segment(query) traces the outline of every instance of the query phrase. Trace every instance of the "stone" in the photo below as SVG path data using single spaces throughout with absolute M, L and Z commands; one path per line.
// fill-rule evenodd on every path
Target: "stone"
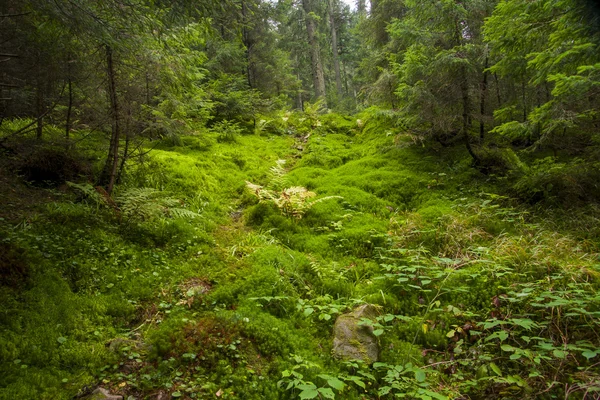
M 364 361 L 370 364 L 374 362 L 378 361 L 379 351 L 379 347 L 377 338 L 373 333 L 373 327 L 368 325 L 359 325 L 360 321 L 364 318 L 374 320 L 378 314 L 378 310 L 375 305 L 365 304 L 358 307 L 353 311 L 339 316 L 336 321 L 334 326 L 333 353 L 336 358 L 345 360 L 356 359 Z
M 123 400 L 123 396 L 111 394 L 109 391 L 101 387 L 99 387 L 94 390 L 90 396 L 85 399 L 88 400 Z

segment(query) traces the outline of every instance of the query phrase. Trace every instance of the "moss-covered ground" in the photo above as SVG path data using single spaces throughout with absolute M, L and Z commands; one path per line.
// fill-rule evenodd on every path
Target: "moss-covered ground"
M 125 204 L 133 204 L 131 188 L 151 188 L 179 201 L 179 206 L 196 215 L 147 214 L 134 207 L 120 213 L 73 188 L 38 189 L 8 178 L 1 182 L 5 191 L 0 217 L 0 303 L 0 399 L 71 399 L 100 385 L 126 398 L 218 398 L 241 399 L 317 398 L 539 398 L 598 396 L 600 350 L 599 245 L 598 207 L 589 204 L 573 209 L 542 209 L 510 199 L 506 179 L 477 172 L 463 148 L 425 146 L 398 132 L 388 121 L 368 114 L 352 118 L 333 114 L 272 116 L 274 129 L 227 137 L 206 130 L 177 140 L 162 139 L 142 163 L 131 164 L 115 196 Z M 376 304 L 381 315 L 371 323 L 380 343 L 380 361 L 372 365 L 332 358 L 332 329 L 336 316 L 364 303 Z M 325 199 L 314 203 L 299 202 L 289 205 L 303 210 L 292 215 L 272 201 L 260 201 L 247 186 L 248 181 L 283 195 L 284 188 L 302 187 Z M 284 159 L 283 169 L 272 168 Z

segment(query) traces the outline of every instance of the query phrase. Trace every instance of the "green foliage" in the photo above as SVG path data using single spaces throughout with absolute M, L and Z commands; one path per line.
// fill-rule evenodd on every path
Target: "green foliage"
M 233 122 L 228 120 L 224 120 L 217 123 L 210 129 L 217 134 L 217 141 L 221 143 L 236 143 L 236 137 L 241 134 L 242 130 L 237 122 Z
M 335 198 L 343 198 L 339 196 L 330 196 L 324 197 L 314 200 L 309 200 L 316 196 L 316 193 L 310 191 L 303 187 L 292 187 L 282 188 L 285 184 L 284 174 L 285 172 L 283 168 L 284 160 L 278 160 L 277 165 L 271 169 L 271 178 L 270 185 L 274 190 L 267 189 L 259 185 L 246 181 L 246 185 L 260 201 L 272 201 L 282 214 L 288 217 L 291 217 L 297 220 L 301 219 L 305 213 L 318 203 Z

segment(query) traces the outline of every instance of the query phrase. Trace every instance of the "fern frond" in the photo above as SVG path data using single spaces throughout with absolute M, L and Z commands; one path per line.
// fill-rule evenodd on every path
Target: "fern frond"
M 200 216 L 198 213 L 182 208 L 170 208 L 166 210 L 170 216 L 174 218 L 187 219 L 192 219 L 196 218 Z
M 67 185 L 72 188 L 79 192 L 84 199 L 91 202 L 97 206 L 108 206 L 110 205 L 106 198 L 100 193 L 98 191 L 95 187 L 88 183 L 79 184 L 72 182 L 66 181 Z
M 116 201 L 124 215 L 130 219 L 147 220 L 168 217 L 191 219 L 200 215 L 184 208 L 183 209 L 181 200 L 170 197 L 165 197 L 164 193 L 152 188 L 132 188 L 124 192 L 117 197 Z

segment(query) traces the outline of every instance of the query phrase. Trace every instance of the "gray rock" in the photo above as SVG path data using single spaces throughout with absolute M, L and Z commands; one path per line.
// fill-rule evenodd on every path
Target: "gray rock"
M 94 390 L 90 396 L 85 399 L 87 400 L 123 400 L 123 396 L 110 394 L 110 392 L 102 387 L 99 387 L 95 390 Z
M 379 347 L 377 338 L 373 333 L 373 327 L 366 325 L 358 325 L 363 318 L 374 320 L 378 314 L 376 306 L 370 304 L 366 304 L 360 306 L 353 311 L 339 316 L 336 321 L 334 327 L 333 353 L 336 358 L 348 360 L 349 359 L 357 359 L 370 363 L 377 362 L 379 354 Z

